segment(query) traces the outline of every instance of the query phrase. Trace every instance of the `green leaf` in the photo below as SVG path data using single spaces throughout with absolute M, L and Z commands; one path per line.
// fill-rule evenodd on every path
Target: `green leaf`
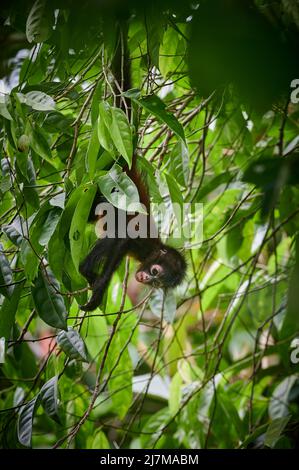
M 13 224 L 3 226 L 2 229 L 3 231 L 11 242 L 15 245 L 19 247 L 21 245 L 23 238 L 22 230 L 21 225 L 22 223 L 20 218 L 20 222 L 19 224 L 17 219 Z
M 58 397 L 58 376 L 54 376 L 43 385 L 39 393 L 40 401 L 41 399 L 41 404 L 48 416 L 49 416 L 53 419 L 59 423 L 60 421 L 58 413 L 58 406 L 59 402 Z
M 269 414 L 270 418 L 274 420 L 280 418 L 287 416 L 289 413 L 289 394 L 297 379 L 296 375 L 291 375 L 293 376 L 286 377 L 275 389 L 271 397 L 269 405 Z
M 189 177 L 189 161 L 188 148 L 186 144 L 183 140 L 179 140 L 173 148 L 169 155 L 169 158 L 171 174 L 175 176 L 176 181 L 182 186 L 187 186 Z
M 110 130 L 112 125 L 112 109 L 107 102 L 101 102 L 99 106 L 99 114 L 98 118 L 97 125 L 98 138 L 101 146 L 110 154 L 114 156 L 116 150 L 113 143 L 113 139 L 111 136 Z
M 55 101 L 50 96 L 45 93 L 41 91 L 31 91 L 25 94 L 21 93 L 17 93 L 17 95 L 21 103 L 24 103 L 36 110 L 41 111 L 50 111 L 55 110 Z
M 3 302 L 1 307 L 0 318 L 0 337 L 4 337 L 6 340 L 10 339 L 11 332 L 13 327 L 21 293 L 22 293 L 24 282 L 21 283 L 16 285 L 15 284 L 12 294 L 10 298 L 5 298 Z
M 23 264 L 26 277 L 30 282 L 36 277 L 40 261 L 38 256 L 41 252 L 41 246 L 36 244 L 33 242 L 30 243 L 28 239 L 23 239 L 21 244 L 20 257 Z
M 36 310 L 39 316 L 49 325 L 57 328 L 67 330 L 66 319 L 67 314 L 63 298 L 55 289 L 59 290 L 59 286 L 53 275 L 49 272 L 45 275 L 43 271 L 39 271 L 38 277 L 37 277 L 31 290 Z
M 35 152 L 41 157 L 47 161 L 51 164 L 55 166 L 55 162 L 53 158 L 52 159 L 52 154 L 48 143 L 44 136 L 36 129 L 31 129 L 29 136 L 30 140 L 30 145 Z
M 89 142 L 87 151 L 86 156 L 86 168 L 91 179 L 92 178 L 94 177 L 96 167 L 96 163 L 100 147 L 100 142 L 99 142 L 97 126 L 95 125 L 94 124 Z
M 38 407 L 39 403 L 39 394 L 37 396 L 20 408 L 17 425 L 17 433 L 19 442 L 24 446 L 31 447 L 32 431 L 34 414 Z
M 164 290 L 160 289 L 155 289 L 152 294 L 150 300 L 150 308 L 153 314 L 160 319 L 163 311 L 163 320 L 169 323 L 173 323 L 175 317 L 176 311 L 176 301 L 174 293 L 170 290 L 165 292 Z
M 57 338 L 57 342 L 66 355 L 72 359 L 76 359 L 85 362 L 89 362 L 88 359 L 86 347 L 82 339 L 77 331 L 70 327 L 69 326 L 67 331 L 62 331 L 58 334 Z
M 132 212 L 134 211 L 142 213 L 146 213 L 141 204 L 140 203 L 138 190 L 136 186 L 119 165 L 115 164 L 110 171 L 106 175 L 99 177 L 97 181 L 101 192 L 112 205 L 122 210 L 126 210 L 129 208 Z
M 60 208 L 56 207 L 48 212 L 48 214 L 41 228 L 40 233 L 38 240 L 39 244 L 42 246 L 46 246 L 51 238 L 53 234 L 60 219 L 61 213 L 62 212 Z
M 267 447 L 273 448 L 279 439 L 282 433 L 290 419 L 291 415 L 275 419 L 271 422 L 266 432 L 264 444 Z
M 197 193 L 195 200 L 195 202 L 201 201 L 205 196 L 209 194 L 215 189 L 222 185 L 222 184 L 227 183 L 232 179 L 232 175 L 228 172 L 214 176 L 211 180 L 204 184 L 201 188 Z
M 114 144 L 119 153 L 124 157 L 130 168 L 132 162 L 133 152 L 133 148 L 131 128 L 127 118 L 124 112 L 119 108 L 111 108 L 112 116 L 112 126 L 108 129 Z
M 85 229 L 96 191 L 96 185 L 88 185 L 83 191 L 82 198 L 78 201 L 72 220 L 69 233 L 70 245 L 72 258 L 76 269 L 78 272 L 79 265 L 82 258 L 82 249 L 84 237 Z
M 185 141 L 185 137 L 184 130 L 182 126 L 175 116 L 166 110 L 166 106 L 164 102 L 156 95 L 152 94 L 153 95 L 148 95 L 136 101 L 142 106 L 142 107 L 151 113 L 158 118 L 161 122 L 166 124 L 174 133 L 184 141 Z
M 42 42 L 48 39 L 52 32 L 52 22 L 50 17 L 46 12 L 46 0 L 37 0 L 33 5 L 28 16 L 26 24 L 26 35 L 29 43 L 33 42 L 38 43 Z
M 182 386 L 183 384 L 182 379 L 179 373 L 176 373 L 172 379 L 169 389 L 169 410 L 172 416 L 174 416 L 178 411 L 179 410 L 182 396 Z
M 9 120 L 13 120 L 13 119 L 7 108 L 6 102 L 7 104 L 7 98 L 4 96 L 0 96 L 0 115 L 4 117 L 4 118 Z
M 122 337 L 120 337 L 121 333 L 119 330 L 118 336 L 114 337 L 110 350 L 109 359 L 109 365 L 108 370 L 113 372 L 108 383 L 108 388 L 115 411 L 120 419 L 124 418 L 128 410 L 132 403 L 133 396 L 132 389 L 132 385 L 133 371 L 131 359 L 127 349 L 123 350 L 124 342 Z M 123 353 L 120 355 L 120 350 Z
M 10 297 L 12 293 L 13 289 L 13 285 L 9 285 L 12 283 L 13 279 L 12 271 L 8 260 L 3 251 L 4 249 L 2 244 L 0 242 L 0 292 L 6 297 Z
M 103 431 L 98 429 L 95 433 L 92 440 L 91 449 L 110 449 L 109 441 Z

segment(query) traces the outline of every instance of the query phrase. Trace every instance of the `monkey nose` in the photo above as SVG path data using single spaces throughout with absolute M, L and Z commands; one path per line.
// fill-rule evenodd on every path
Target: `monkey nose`
M 138 282 L 145 283 L 149 281 L 149 275 L 143 271 L 142 271 L 135 273 L 135 277 Z

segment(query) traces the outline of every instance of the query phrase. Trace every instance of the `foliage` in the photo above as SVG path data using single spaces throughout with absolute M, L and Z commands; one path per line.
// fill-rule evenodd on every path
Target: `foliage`
M 158 2 L 116 1 L 109 2 L 24 0 L 3 2 L 1 30 L 9 46 L 1 54 L 1 72 L 7 88 L 0 100 L 1 158 L 0 336 L 5 340 L 5 357 L 0 369 L 0 430 L 2 447 L 47 447 L 106 448 L 115 446 L 133 448 L 182 448 L 293 447 L 298 441 L 298 346 L 299 325 L 297 293 L 299 276 L 298 104 L 290 99 L 290 83 L 299 69 L 292 53 L 298 34 L 298 10 L 288 2 L 253 2 L 250 11 L 240 2 L 205 2 L 195 3 L 164 0 Z M 146 176 L 153 203 L 164 202 L 167 209 L 159 224 L 164 237 L 185 252 L 189 269 L 183 285 L 169 295 L 137 289 L 133 279 L 135 261 L 121 265 L 113 278 L 104 306 L 84 315 L 78 306 L 86 302 L 89 288 L 77 268 L 97 237 L 88 219 L 97 187 L 113 205 L 122 204 L 121 195 L 136 203 L 137 188 L 122 169 L 131 165 L 134 151 Z M 179 216 L 176 210 L 188 204 L 193 212 L 194 203 L 203 203 L 202 240 L 173 237 L 173 228 Z M 121 76 L 129 66 L 133 83 L 128 91 L 115 72 L 115 59 L 120 43 L 129 55 L 128 63 L 121 62 Z M 131 116 L 125 105 L 131 102 Z

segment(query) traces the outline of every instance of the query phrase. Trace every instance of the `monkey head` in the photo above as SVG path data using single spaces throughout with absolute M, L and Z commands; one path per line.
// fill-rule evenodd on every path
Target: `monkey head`
M 175 248 L 164 246 L 150 255 L 140 266 L 135 275 L 136 280 L 141 283 L 150 285 L 154 287 L 168 287 L 172 288 L 175 287 L 181 283 L 185 275 L 186 269 L 186 262 L 183 256 Z

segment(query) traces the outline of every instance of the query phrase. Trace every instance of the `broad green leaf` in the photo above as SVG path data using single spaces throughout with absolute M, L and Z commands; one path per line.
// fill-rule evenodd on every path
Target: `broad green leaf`
M 267 447 L 273 448 L 279 439 L 291 417 L 291 415 L 275 419 L 271 422 L 266 432 L 264 444 Z
M 18 440 L 22 445 L 27 447 L 31 447 L 33 420 L 35 412 L 38 407 L 39 403 L 39 395 L 35 397 L 23 406 L 20 409 L 18 417 L 17 428 Z
M 55 162 L 53 158 L 52 159 L 52 154 L 49 145 L 47 141 L 44 137 L 39 131 L 35 129 L 31 129 L 29 136 L 30 140 L 30 145 L 35 152 L 41 157 L 47 161 L 55 166 Z
M 194 200 L 196 202 L 200 201 L 213 191 L 220 186 L 225 183 L 227 183 L 232 179 L 232 175 L 228 172 L 226 173 L 222 173 L 219 175 L 214 176 L 211 180 L 204 184 L 202 186 L 199 191 L 198 191 Z
M 43 271 L 39 271 L 38 277 L 35 280 L 31 290 L 36 310 L 39 316 L 49 325 L 57 328 L 67 330 L 66 319 L 67 314 L 63 298 L 56 290 L 59 290 L 59 286 L 56 280 L 50 272 L 47 272 L 47 277 Z
M 59 400 L 58 399 L 58 376 L 54 376 L 43 385 L 39 393 L 41 404 L 48 416 L 49 416 L 56 421 L 60 422 L 58 411 Z
M 179 140 L 173 148 L 169 155 L 169 160 L 171 173 L 175 178 L 176 180 L 181 186 L 186 187 L 188 183 L 189 175 L 189 161 L 188 148 L 186 144 L 183 140 Z
M 152 448 L 153 444 L 157 442 L 162 442 L 163 446 L 163 431 L 166 425 L 171 418 L 168 408 L 165 408 L 155 413 L 148 419 L 143 428 L 143 433 L 141 437 L 142 448 Z
M 51 17 L 46 12 L 46 0 L 37 0 L 33 5 L 28 16 L 26 24 L 26 35 L 29 43 L 33 42 L 38 43 L 42 42 L 48 39 L 52 32 L 52 24 Z
M 86 168 L 91 179 L 92 178 L 94 177 L 96 167 L 96 163 L 100 147 L 100 144 L 98 136 L 98 132 L 96 124 L 95 124 L 92 130 L 87 150 L 86 159 Z
M 157 182 L 157 176 L 154 171 L 154 169 L 150 162 L 143 157 L 138 157 L 138 170 L 139 168 L 142 176 L 143 177 L 144 177 L 147 184 L 149 188 L 149 192 L 154 203 L 163 203 L 163 199 L 160 192 L 158 183 Z
M 42 249 L 40 245 L 33 242 L 29 242 L 27 239 L 23 239 L 21 244 L 20 257 L 23 264 L 26 277 L 30 282 L 36 277 L 40 261 L 39 256 L 37 256 L 41 253 Z
M 269 414 L 270 418 L 274 420 L 280 418 L 285 417 L 290 414 L 289 405 L 289 395 L 291 390 L 297 379 L 296 375 L 292 375 L 285 378 L 275 389 L 270 399 L 269 408 Z
M 151 113 L 158 118 L 161 122 L 166 124 L 174 133 L 184 141 L 185 141 L 185 137 L 184 130 L 182 126 L 175 116 L 166 110 L 166 106 L 164 102 L 156 95 L 152 94 L 153 95 L 148 95 L 136 101 L 142 106 L 142 107 Z
M 103 431 L 98 429 L 95 433 L 92 440 L 91 449 L 110 449 L 109 441 L 108 440 L 104 432 Z
M 112 126 L 108 129 L 114 144 L 119 153 L 124 157 L 130 168 L 132 163 L 133 151 L 132 134 L 130 125 L 126 116 L 124 112 L 119 108 L 111 108 L 112 116 Z
M 66 355 L 72 359 L 76 359 L 84 362 L 88 362 L 88 357 L 86 347 L 82 339 L 77 331 L 70 327 L 68 327 L 67 331 L 62 331 L 58 334 L 57 338 L 57 342 Z
M 170 290 L 165 292 L 161 289 L 155 289 L 152 294 L 150 300 L 150 308 L 153 314 L 159 318 L 163 315 L 163 320 L 169 323 L 173 323 L 175 317 L 176 311 L 176 301 L 174 293 Z
M 15 316 L 17 311 L 20 298 L 23 288 L 25 282 L 20 283 L 15 285 L 12 293 L 10 298 L 5 298 L 2 304 L 0 314 L 0 337 L 4 337 L 6 340 L 10 340 L 11 333 L 15 320 Z
M 25 94 L 21 93 L 17 94 L 19 101 L 29 106 L 38 111 L 51 111 L 55 110 L 55 102 L 50 96 L 43 92 L 39 91 L 31 91 Z
M 40 231 L 40 235 L 38 241 L 40 245 L 45 246 L 47 245 L 53 234 L 60 219 L 61 213 L 61 209 L 57 207 L 51 210 L 50 210 L 48 214 L 46 219 L 43 224 Z
M 88 185 L 84 190 L 81 199 L 79 200 L 74 213 L 71 224 L 69 234 L 71 253 L 72 257 L 75 267 L 78 272 L 79 265 L 82 258 L 82 249 L 84 237 L 85 229 L 96 191 L 96 185 Z
M 0 242 L 0 291 L 4 296 L 9 297 L 11 296 L 13 289 L 13 285 L 11 285 L 13 280 L 12 270 L 11 269 L 10 264 L 8 260 L 3 251 L 4 249 L 2 244 Z
M 172 416 L 176 414 L 178 411 L 180 407 L 182 395 L 182 386 L 183 384 L 181 376 L 177 373 L 173 376 L 169 389 L 169 410 Z
M 4 118 L 9 120 L 13 120 L 13 119 L 7 108 L 7 98 L 4 96 L 0 95 L 0 115 L 4 117 Z
M 113 156 L 116 152 L 116 148 L 115 148 L 111 134 L 112 121 L 113 121 L 112 113 L 112 109 L 107 102 L 102 101 L 99 105 L 99 112 L 97 124 L 98 137 L 100 144 L 109 154 Z
M 119 332 L 117 336 L 114 337 L 110 349 L 110 354 L 109 358 L 108 371 L 113 370 L 112 374 L 108 382 L 108 387 L 112 402 L 116 413 L 120 419 L 124 418 L 128 410 L 132 403 L 133 396 L 132 389 L 132 381 L 133 373 L 132 362 L 127 348 L 123 350 L 124 342 L 123 342 Z M 120 350 L 123 353 L 120 355 Z
M 126 210 L 129 208 L 132 212 L 134 211 L 142 213 L 146 212 L 140 203 L 138 190 L 136 186 L 119 165 L 115 164 L 110 171 L 106 175 L 99 177 L 97 181 L 101 192 L 112 205 L 122 210 Z
M 57 207 L 61 207 L 59 208 L 64 209 L 65 205 L 65 192 L 58 194 L 49 200 L 49 204 L 52 206 Z
M 81 336 L 83 337 L 88 350 L 90 355 L 92 359 L 96 359 L 99 353 L 105 345 L 107 340 L 109 336 L 108 331 L 106 320 L 104 317 L 92 317 L 92 316 L 83 322 L 82 327 L 80 331 Z
M 8 238 L 14 245 L 19 246 L 21 245 L 23 238 L 23 231 L 21 227 L 21 223 L 18 223 L 18 220 L 13 222 L 12 224 L 3 226 L 2 229 Z

